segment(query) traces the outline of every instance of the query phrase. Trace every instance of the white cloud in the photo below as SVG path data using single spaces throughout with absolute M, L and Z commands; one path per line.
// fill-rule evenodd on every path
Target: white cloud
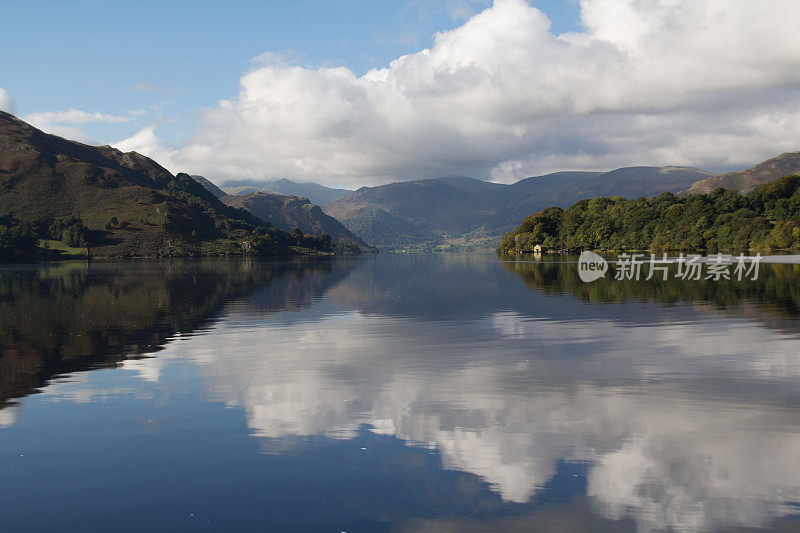
M 74 125 L 94 122 L 117 123 L 127 122 L 131 119 L 126 116 L 122 116 L 102 113 L 98 112 L 90 113 L 85 111 L 74 109 L 68 109 L 63 111 L 51 112 L 41 112 L 28 115 L 26 119 L 32 123 L 49 123 L 72 124 Z
M 366 424 L 381 434 L 396 436 L 411 445 L 438 451 L 444 467 L 479 475 L 506 501 L 527 502 L 552 479 L 561 460 L 586 464 L 587 497 L 595 510 L 612 519 L 633 518 L 639 531 L 699 531 L 768 526 L 776 519 L 796 514 L 795 502 L 800 501 L 800 462 L 790 460 L 800 445 L 796 408 L 778 398 L 794 398 L 800 373 L 800 340 L 794 333 L 782 333 L 759 324 L 751 308 L 732 312 L 727 320 L 698 320 L 693 313 L 665 313 L 636 327 L 617 318 L 617 311 L 602 312 L 599 319 L 539 319 L 506 310 L 465 319 L 455 331 L 452 322 L 368 311 L 361 306 L 382 292 L 368 272 L 354 275 L 327 293 L 329 315 L 252 315 L 250 309 L 264 309 L 260 302 L 235 301 L 212 329 L 168 344 L 154 357 L 122 363 L 121 368 L 76 374 L 47 386 L 37 398 L 52 401 L 84 402 L 127 395 L 159 401 L 184 389 L 186 372 L 164 372 L 173 365 L 195 364 L 203 394 L 230 407 L 243 408 L 251 435 L 260 439 L 264 452 L 293 453 L 292 442 L 301 437 L 323 435 L 338 439 L 352 438 Z M 136 371 L 142 383 L 108 388 L 110 373 Z M 18 413 L 0 410 L 0 426 L 13 424 Z M 460 342 L 442 343 L 455 332 Z
M 213 400 L 244 408 L 252 435 L 265 439 L 264 450 L 270 450 L 270 439 L 278 439 L 278 453 L 286 453 L 292 438 L 319 435 L 340 439 L 352 438 L 365 423 L 381 434 L 394 435 L 412 445 L 438 450 L 445 468 L 475 473 L 489 483 L 506 501 L 527 502 L 554 477 L 560 460 L 587 463 L 587 492 L 595 508 L 610 519 L 635 518 L 640 531 L 672 529 L 679 531 L 767 526 L 774 519 L 795 513 L 790 503 L 800 498 L 800 464 L 778 460 L 794 456 L 800 437 L 794 429 L 796 415 L 790 408 L 760 400 L 759 392 L 793 384 L 800 374 L 797 338 L 765 333 L 763 326 L 742 321 L 684 323 L 667 321 L 636 329 L 611 320 L 581 321 L 535 320 L 513 312 L 497 313 L 463 326 L 484 342 L 442 344 L 442 324 L 352 311 L 285 325 L 244 317 L 214 328 L 213 334 L 190 337 L 182 344 L 171 344 L 158 354 L 158 360 L 195 361 Z M 749 395 L 730 402 L 730 395 L 742 391 L 742 380 L 748 383 Z M 551 354 L 559 343 L 570 357 Z M 501 355 L 496 349 L 498 337 L 506 340 Z M 759 357 L 752 356 L 755 339 L 759 339 Z M 675 367 L 687 378 L 675 378 Z M 531 347 L 535 338 L 542 348 Z
M 357 76 L 345 67 L 308 69 L 278 60 L 261 62 L 241 78 L 239 94 L 201 112 L 195 136 L 176 151 L 163 152 L 151 142 L 138 148 L 174 169 L 186 169 L 221 179 L 285 177 L 353 185 L 444 174 L 468 174 L 509 180 L 541 172 L 571 168 L 609 168 L 630 164 L 685 164 L 713 168 L 742 167 L 800 145 L 800 34 L 795 27 L 800 4 L 793 0 L 580 0 L 583 31 L 555 36 L 546 15 L 522 0 L 498 0 L 454 30 L 436 34 L 432 48 L 395 59 L 389 66 Z
M 0 428 L 9 427 L 16 423 L 18 418 L 20 409 L 18 405 L 5 406 L 7 407 L 0 408 Z
M 78 126 L 90 123 L 107 123 L 111 124 L 124 123 L 131 121 L 130 116 L 108 114 L 97 112 L 88 112 L 76 109 L 68 109 L 60 111 L 37 112 L 26 116 L 24 120 L 43 131 L 67 138 L 89 143 L 96 143 L 92 138 L 86 136 Z
M 0 111 L 4 111 L 12 114 L 16 114 L 16 102 L 12 96 L 4 89 L 0 87 Z
M 133 136 L 127 139 L 114 144 L 113 147 L 125 152 L 132 151 L 136 151 L 143 154 L 149 154 L 158 153 L 161 158 L 172 159 L 175 155 L 175 151 L 156 136 L 155 131 L 156 124 L 152 124 L 140 130 Z

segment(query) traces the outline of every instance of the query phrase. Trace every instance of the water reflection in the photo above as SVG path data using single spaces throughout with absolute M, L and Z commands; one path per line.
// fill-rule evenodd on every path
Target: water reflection
M 433 454 L 441 460 L 440 470 L 465 472 L 485 482 L 498 501 L 463 480 L 464 492 L 434 493 L 439 505 L 417 514 L 359 487 L 347 496 L 359 503 L 350 512 L 380 509 L 383 522 L 415 529 L 447 530 L 466 526 L 458 517 L 470 516 L 470 526 L 503 527 L 592 528 L 689 531 L 737 527 L 768 528 L 797 516 L 800 499 L 800 363 L 796 323 L 797 271 L 791 265 L 771 268 L 756 286 L 704 285 L 608 283 L 585 287 L 571 264 L 498 264 L 489 256 L 404 257 L 377 257 L 350 264 L 286 268 L 279 276 L 268 263 L 249 267 L 256 275 L 224 274 L 228 294 L 198 314 L 200 322 L 173 327 L 173 332 L 205 328 L 202 334 L 164 345 L 156 357 L 121 363 L 153 386 L 176 388 L 170 369 L 192 369 L 201 385 L 187 393 L 192 406 L 220 404 L 245 413 L 248 434 L 268 456 L 301 457 L 307 449 L 336 449 L 336 442 L 369 442 L 359 457 L 388 444 L 364 435 L 403 440 L 407 447 L 388 451 L 373 472 L 377 478 L 388 469 L 412 471 L 417 451 Z M 87 373 L 48 387 L 43 395 L 75 402 L 116 394 Z M 559 490 L 564 493 L 562 508 L 543 505 Z M 206 438 L 223 440 L 209 424 Z
M 672 306 L 681 303 L 707 304 L 719 310 L 730 310 L 740 315 L 753 313 L 755 309 L 767 313 L 756 313 L 758 319 L 777 327 L 782 327 L 788 331 L 797 331 L 798 327 L 794 320 L 786 321 L 800 317 L 800 264 L 772 263 L 762 263 L 756 280 L 741 281 L 733 280 L 682 280 L 677 277 L 677 264 L 669 267 L 667 280 L 656 276 L 651 280 L 617 280 L 610 274 L 591 283 L 581 282 L 576 265 L 577 257 L 561 256 L 551 260 L 533 262 L 523 255 L 514 260 L 502 260 L 503 267 L 520 277 L 528 287 L 550 294 L 570 294 L 585 302 L 600 303 L 628 302 L 633 301 L 654 302 L 664 306 Z
M 340 279 L 349 267 L 347 262 L 266 263 L 246 261 L 237 261 L 92 263 L 61 263 L 39 266 L 7 266 L 0 268 L 0 405 L 6 404 L 9 400 L 35 391 L 55 376 L 75 371 L 112 366 L 122 361 L 158 351 L 173 336 L 202 330 L 210 325 L 225 305 L 264 286 L 270 289 L 269 309 L 273 312 L 306 307 L 329 285 Z
M 786 363 L 798 346 L 793 339 L 774 339 L 759 348 L 769 355 L 751 363 L 746 339 L 758 329 L 743 324 L 689 328 L 653 325 L 631 335 L 611 322 L 591 324 L 589 331 L 564 323 L 544 321 L 520 322 L 518 317 L 506 315 L 466 325 L 473 334 L 448 350 L 436 348 L 443 330 L 429 324 L 352 313 L 284 328 L 221 329 L 182 348 L 183 356 L 195 361 L 212 384 L 213 398 L 245 409 L 252 434 L 269 439 L 263 443 L 266 450 L 286 452 L 294 437 L 316 435 L 351 439 L 364 423 L 380 434 L 395 435 L 413 444 L 431 447 L 441 453 L 445 467 L 474 473 L 487 480 L 506 501 L 526 502 L 554 476 L 559 461 L 589 463 L 587 494 L 596 499 L 605 517 L 620 518 L 632 513 L 640 525 L 692 529 L 705 525 L 764 525 L 777 516 L 793 514 L 792 502 L 800 501 L 800 463 L 792 460 L 800 446 L 796 408 L 772 403 L 797 399 L 797 387 L 788 387 L 785 398 L 774 393 L 773 384 L 783 372 L 796 383 L 798 362 Z M 691 349 L 697 339 L 714 344 L 704 354 Z M 718 355 L 740 367 L 722 371 L 725 362 L 707 360 Z M 667 380 L 677 365 L 687 364 L 679 380 Z M 233 360 L 215 356 L 232 350 L 241 354 Z M 501 355 L 494 350 L 497 343 L 510 337 Z M 734 402 L 730 401 L 744 384 L 749 390 Z M 559 346 L 554 354 L 548 345 L 557 338 Z M 534 338 L 541 348 L 526 346 Z

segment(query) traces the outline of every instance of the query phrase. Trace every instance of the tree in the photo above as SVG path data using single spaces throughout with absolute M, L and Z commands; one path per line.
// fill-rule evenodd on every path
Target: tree
M 553 207 L 527 217 L 518 228 L 504 236 L 498 251 L 528 251 L 537 243 L 551 249 L 565 249 L 666 250 L 729 250 L 775 248 L 779 249 L 800 248 L 800 176 L 788 176 L 760 187 L 744 196 L 733 190 L 718 189 L 709 194 L 678 196 L 667 192 L 653 198 L 629 200 L 619 197 L 589 199 L 578 202 L 565 210 Z

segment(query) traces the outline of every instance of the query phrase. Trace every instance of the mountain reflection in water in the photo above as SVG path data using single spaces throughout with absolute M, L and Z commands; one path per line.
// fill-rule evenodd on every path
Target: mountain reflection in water
M 658 530 L 793 529 L 800 513 L 800 442 L 799 273 L 796 265 L 765 265 L 756 282 L 580 282 L 575 264 L 498 262 L 496 257 L 443 255 L 290 263 L 223 261 L 4 268 L 0 280 L 0 365 L 5 409 L 0 410 L 0 457 L 6 465 L 2 495 L 14 526 L 48 518 L 48 511 L 35 512 L 29 492 L 42 484 L 86 500 L 99 498 L 127 530 L 159 523 L 173 529 L 217 528 L 234 523 L 249 529 L 429 529 Z M 92 451 L 102 449 L 117 459 L 103 477 L 126 496 L 126 508 L 110 504 L 94 482 L 74 473 L 75 464 L 92 464 Z M 66 502 L 53 507 L 69 528 L 98 524 L 103 513 L 73 510 Z M 75 455 L 60 454 L 40 441 L 64 437 L 69 421 L 81 421 L 82 433 L 65 438 Z M 17 457 L 22 449 L 50 468 Z M 193 509 L 191 521 L 171 508 Z M 169 492 L 163 503 L 153 500 L 158 490 Z M 182 476 L 167 474 L 191 463 Z

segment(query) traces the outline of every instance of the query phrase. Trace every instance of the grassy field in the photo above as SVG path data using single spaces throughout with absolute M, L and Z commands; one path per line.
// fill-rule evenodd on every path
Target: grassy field
M 58 240 L 41 239 L 40 242 L 40 247 L 46 247 L 50 250 L 59 252 L 64 255 L 71 256 L 87 256 L 87 251 L 85 247 L 78 248 L 70 247 L 62 241 Z

